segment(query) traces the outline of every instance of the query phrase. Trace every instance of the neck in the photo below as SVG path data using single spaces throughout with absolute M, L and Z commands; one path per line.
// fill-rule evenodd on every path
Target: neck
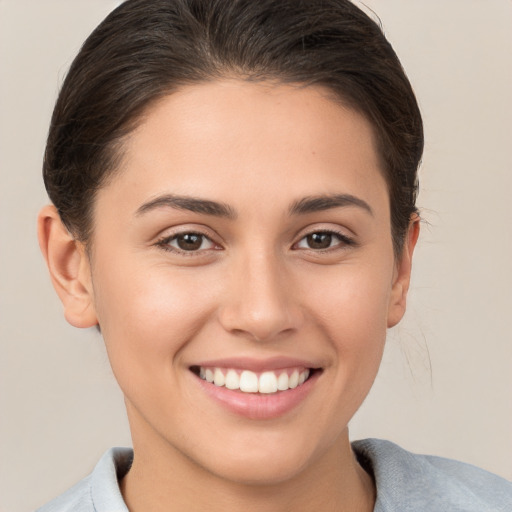
M 328 451 L 302 471 L 287 480 L 270 484 L 254 484 L 230 481 L 211 473 L 168 445 L 165 450 L 153 450 L 145 443 L 137 443 L 134 438 L 134 459 L 132 467 L 121 483 L 121 490 L 126 503 L 131 512 L 150 510 L 157 512 L 172 512 L 185 510 L 192 512 L 207 510 L 211 512 L 229 512 L 242 509 L 247 512 L 277 512 L 293 510 L 299 512 L 314 510 L 330 511 L 372 512 L 375 500 L 375 491 L 372 478 L 358 465 L 349 443 L 346 429 L 335 444 Z

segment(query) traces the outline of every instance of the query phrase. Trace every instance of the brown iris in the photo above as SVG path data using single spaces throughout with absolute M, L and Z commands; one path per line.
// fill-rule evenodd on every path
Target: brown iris
M 306 237 L 308 245 L 311 249 L 325 249 L 330 247 L 332 242 L 332 233 L 312 233 Z
M 203 241 L 203 235 L 199 234 L 189 233 L 184 234 L 176 235 L 176 242 L 178 246 L 181 250 L 188 251 L 194 251 L 200 249 Z

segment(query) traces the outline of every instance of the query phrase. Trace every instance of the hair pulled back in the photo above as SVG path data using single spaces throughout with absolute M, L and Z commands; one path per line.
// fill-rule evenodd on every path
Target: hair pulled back
M 43 166 L 44 182 L 50 198 L 67 228 L 79 241 L 88 242 L 92 233 L 92 216 L 95 194 L 119 168 L 123 139 L 132 132 L 149 106 L 158 99 L 185 85 L 229 77 L 255 81 L 266 80 L 327 87 L 343 102 L 365 116 L 374 127 L 384 176 L 389 188 L 393 242 L 396 254 L 400 252 L 411 215 L 416 211 L 417 171 L 423 149 L 423 132 L 421 116 L 410 84 L 395 53 L 377 24 L 348 0 L 128 0 L 111 13 L 90 35 L 73 62 L 61 89 L 52 117 Z

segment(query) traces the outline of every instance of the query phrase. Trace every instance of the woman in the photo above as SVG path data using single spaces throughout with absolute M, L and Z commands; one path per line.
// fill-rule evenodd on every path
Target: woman
M 102 458 L 92 475 L 42 510 L 228 510 L 242 507 L 257 510 L 508 510 L 512 505 L 511 485 L 499 478 L 472 467 L 444 459 L 415 456 L 388 442 L 369 440 L 349 444 L 347 425 L 370 389 L 379 366 L 387 329 L 397 324 L 404 313 L 419 219 L 416 209 L 417 169 L 424 148 L 421 118 L 412 89 L 392 49 L 377 26 L 350 2 L 129 0 L 112 13 L 89 38 L 71 67 L 55 108 L 44 161 L 45 183 L 54 206 L 45 207 L 39 217 L 40 244 L 69 323 L 78 327 L 100 327 L 112 367 L 124 395 L 135 450 L 111 450 Z

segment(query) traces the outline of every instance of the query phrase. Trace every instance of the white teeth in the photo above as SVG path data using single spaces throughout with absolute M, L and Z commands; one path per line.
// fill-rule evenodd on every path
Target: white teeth
M 216 386 L 221 386 L 225 385 L 225 377 L 222 371 L 218 368 L 217 367 L 214 371 L 214 379 L 213 381 Z
M 302 385 L 308 377 L 309 375 L 309 370 L 305 370 L 299 374 L 299 378 L 298 385 Z
M 275 393 L 278 389 L 277 382 L 277 378 L 274 372 L 264 372 L 259 379 L 258 392 L 267 394 L 270 393 Z
M 277 389 L 281 391 L 289 389 L 289 378 L 287 373 L 283 371 L 279 376 L 277 380 Z
M 297 370 L 293 370 L 295 371 L 290 375 L 289 380 L 289 388 L 293 389 L 297 387 L 299 383 L 299 373 Z
M 241 373 L 240 380 L 240 384 L 239 386 L 241 391 L 246 392 L 258 392 L 258 377 L 254 372 L 245 370 Z
M 303 384 L 308 378 L 310 374 L 310 370 L 306 369 L 299 371 L 299 369 L 294 369 L 289 376 L 287 371 L 281 370 L 278 375 L 272 371 L 267 371 L 260 374 L 247 370 L 242 371 L 233 369 L 209 368 L 200 367 L 199 372 L 200 378 L 219 387 L 225 386 L 229 390 L 239 390 L 246 393 L 255 393 L 270 394 L 295 388 Z
M 234 390 L 239 389 L 240 385 L 240 379 L 238 373 L 234 370 L 229 370 L 226 375 L 225 384 L 226 388 Z

